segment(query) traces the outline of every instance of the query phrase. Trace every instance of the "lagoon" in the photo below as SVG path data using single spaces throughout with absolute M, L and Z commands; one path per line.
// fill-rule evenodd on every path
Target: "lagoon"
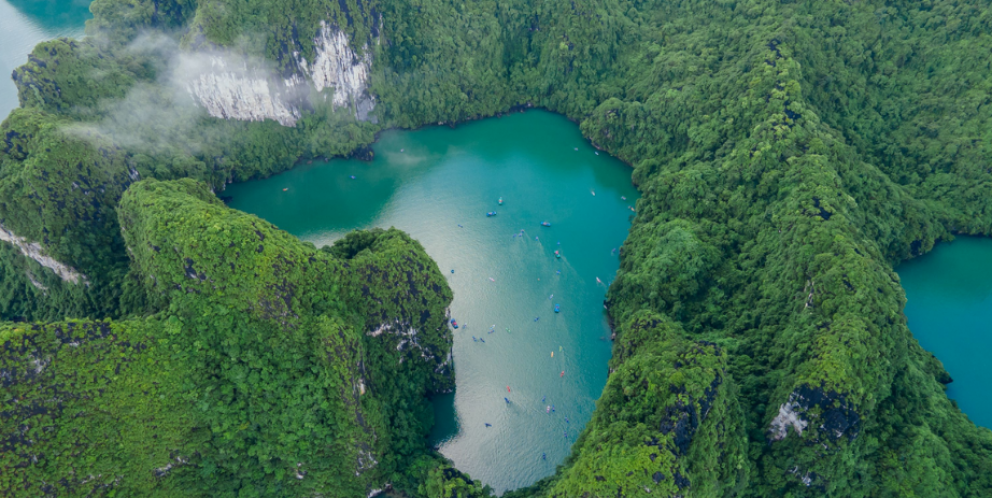
M 457 128 L 431 127 L 415 131 L 386 131 L 376 141 L 374 160 L 337 159 L 300 166 L 271 178 L 231 185 L 222 195 L 231 197 L 229 206 L 254 214 L 319 247 L 333 242 L 352 230 L 394 226 L 411 234 L 438 264 L 454 292 L 451 314 L 462 326 L 454 332 L 455 393 L 435 396 L 436 423 L 431 442 L 459 468 L 499 492 L 528 485 L 554 472 L 589 419 L 606 381 L 611 350 L 610 330 L 603 305 L 605 293 L 619 266 L 619 248 L 626 238 L 638 193 L 631 183 L 631 167 L 591 147 L 574 124 L 557 114 L 535 110 L 463 124 Z
M 939 243 L 930 253 L 902 264 L 896 268 L 908 299 L 905 309 L 909 327 L 923 348 L 936 355 L 954 380 L 948 387 L 947 394 L 976 425 L 992 428 L 992 397 L 988 397 L 988 386 L 992 384 L 992 371 L 989 367 L 989 353 L 992 349 L 992 239 L 975 237 L 958 237 L 953 243 Z

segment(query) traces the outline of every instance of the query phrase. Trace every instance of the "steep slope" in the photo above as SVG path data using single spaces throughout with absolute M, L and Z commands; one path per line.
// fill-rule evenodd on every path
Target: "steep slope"
M 981 2 L 850 2 L 469 1 L 132 2 L 97 0 L 87 40 L 43 43 L 16 75 L 23 105 L 4 122 L 0 160 L 0 234 L 0 316 L 9 319 L 105 318 L 180 309 L 211 310 L 209 292 L 164 290 L 170 285 L 199 289 L 228 259 L 223 239 L 198 241 L 190 269 L 172 253 L 171 280 L 156 286 L 159 253 L 135 241 L 128 224 L 175 220 L 188 208 L 174 201 L 168 211 L 131 202 L 149 194 L 166 204 L 168 185 L 137 179 L 194 177 L 219 190 L 225 183 L 281 171 L 301 157 L 361 153 L 381 128 L 455 122 L 500 113 L 517 105 L 546 107 L 574 118 L 590 141 L 630 163 L 642 197 L 607 301 L 617 337 L 609 381 L 592 420 L 559 473 L 514 496 L 984 496 L 992 493 L 992 433 L 971 423 L 944 394 L 944 368 L 913 339 L 902 311 L 906 299 L 891 266 L 959 233 L 992 235 L 992 108 L 989 104 L 992 16 Z M 379 373 L 380 392 L 405 400 L 449 386 L 441 323 L 449 290 L 395 270 L 434 269 L 420 250 L 407 261 L 402 234 L 356 234 L 317 255 L 339 265 L 342 304 L 335 314 L 365 341 L 365 365 Z M 371 398 L 363 406 L 378 406 L 382 457 L 398 486 L 421 497 L 484 494 L 479 485 L 422 452 L 418 429 L 429 423 L 429 414 Z M 265 300 L 263 322 L 274 327 L 299 318 L 274 279 L 268 289 L 237 280 L 238 289 Z M 232 217 L 202 189 L 187 217 Z M 307 286 L 306 294 L 329 292 L 300 273 Z M 300 243 L 280 234 L 277 246 L 298 249 Z M 395 283 L 410 289 L 392 306 Z M 330 317 L 317 300 L 311 314 Z M 130 276 L 126 248 L 136 251 Z M 107 215 L 119 205 L 123 222 Z M 351 480 L 357 489 L 374 481 Z M 243 482 L 268 482 L 252 474 Z
M 163 311 L 146 317 L 115 322 L 90 320 L 4 326 L 2 368 L 5 396 L 2 404 L 3 464 L 4 478 L 0 485 L 4 495 L 75 495 L 123 493 L 127 495 L 292 495 L 355 496 L 383 486 L 410 451 L 411 442 L 423 438 L 431 422 L 417 419 L 427 409 L 424 394 L 451 386 L 446 368 L 451 341 L 444 314 L 451 297 L 439 272 L 416 243 L 398 232 L 363 233 L 364 248 L 348 260 L 317 251 L 259 219 L 227 209 L 201 184 L 184 179 L 176 182 L 143 181 L 129 190 L 121 202 L 121 227 L 148 304 Z M 73 465 L 58 464 L 67 457 Z

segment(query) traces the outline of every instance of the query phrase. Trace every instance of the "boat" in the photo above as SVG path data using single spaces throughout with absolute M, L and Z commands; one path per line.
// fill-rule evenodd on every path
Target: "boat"
M 545 221 L 540 224 L 545 227 L 549 227 L 552 225 L 549 222 Z
M 501 196 L 498 200 L 498 204 L 501 205 L 503 204 L 503 199 Z
M 488 212 L 486 214 L 487 217 L 492 217 L 497 215 L 497 213 L 494 209 L 494 211 Z
M 596 195 L 593 189 L 592 191 L 591 189 L 591 193 L 593 197 L 594 196 Z
M 554 312 L 559 314 L 560 310 L 559 304 L 555 304 L 554 308 Z
M 625 196 L 621 196 L 621 200 L 624 200 L 625 202 L 626 198 Z
M 561 256 L 559 251 L 557 249 L 554 253 L 556 258 L 560 258 Z
M 454 318 L 453 320 L 452 318 L 451 323 L 454 329 L 458 329 L 459 327 L 459 326 Z

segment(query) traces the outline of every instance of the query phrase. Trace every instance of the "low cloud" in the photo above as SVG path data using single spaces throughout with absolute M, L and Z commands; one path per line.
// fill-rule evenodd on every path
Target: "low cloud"
M 279 76 L 270 62 L 260 58 L 243 55 L 236 50 L 212 48 L 189 52 L 181 50 L 175 38 L 159 33 L 149 33 L 139 37 L 126 48 L 127 54 L 149 65 L 158 76 L 154 82 L 139 82 L 129 89 L 124 98 L 106 101 L 95 110 L 91 121 L 72 124 L 64 129 L 71 135 L 94 142 L 108 140 L 132 152 L 154 155 L 173 152 L 179 149 L 194 155 L 203 152 L 202 121 L 211 117 L 255 121 L 273 119 L 286 126 L 293 126 L 300 115 L 299 110 L 310 88 L 302 79 L 286 80 Z

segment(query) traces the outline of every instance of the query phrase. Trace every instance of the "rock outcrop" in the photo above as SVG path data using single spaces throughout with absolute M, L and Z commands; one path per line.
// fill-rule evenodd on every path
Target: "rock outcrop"
M 313 40 L 315 55 L 313 61 L 308 62 L 298 51 L 294 52 L 299 73 L 282 78 L 268 69 L 263 61 L 224 54 L 195 55 L 182 61 L 176 74 L 189 94 L 213 117 L 249 121 L 274 120 L 284 126 L 293 126 L 310 104 L 307 99 L 311 88 L 327 100 L 329 92 L 332 106 L 336 108 L 350 108 L 358 120 L 368 120 L 375 105 L 375 98 L 368 91 L 373 56 L 367 43 L 362 47 L 361 56 L 353 49 L 346 33 L 322 20 L 317 36 Z

